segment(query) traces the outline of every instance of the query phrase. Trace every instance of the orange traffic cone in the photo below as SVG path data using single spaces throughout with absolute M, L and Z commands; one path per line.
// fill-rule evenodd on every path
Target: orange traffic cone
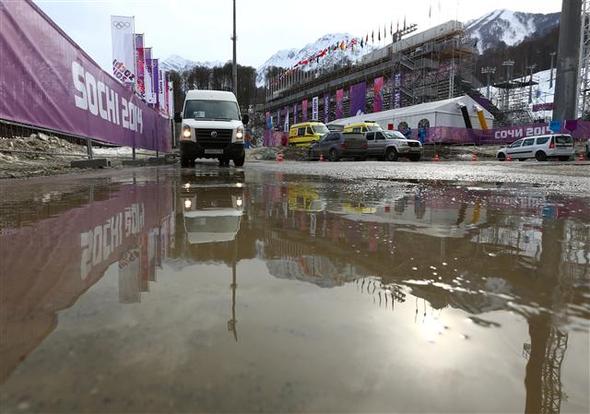
M 321 153 L 320 156 L 320 162 L 324 162 L 325 160 L 324 155 L 323 157 L 323 153 Z
M 472 156 L 472 161 L 474 162 L 478 161 L 478 158 L 476 153 L 473 153 Z
M 513 161 L 512 157 L 509 155 L 508 156 L 506 160 L 509 161 Z
M 578 161 L 585 161 L 584 151 L 583 153 L 582 151 L 579 155 Z
M 436 153 L 433 160 L 436 162 L 440 161 L 440 158 L 438 153 Z
M 283 154 L 281 153 L 277 153 L 276 160 L 276 161 L 280 163 L 281 162 L 283 162 L 284 158 Z

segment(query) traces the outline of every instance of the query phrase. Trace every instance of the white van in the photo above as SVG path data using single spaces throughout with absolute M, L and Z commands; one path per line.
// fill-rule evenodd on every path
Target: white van
M 562 161 L 569 161 L 575 154 L 574 141 L 571 135 L 559 134 L 548 135 L 524 138 L 517 141 L 504 148 L 501 148 L 497 153 L 497 160 L 504 161 L 510 158 L 517 159 L 523 161 L 530 158 L 534 158 L 540 161 L 545 161 L 550 158 L 557 158 Z
M 180 144 L 181 167 L 188 167 L 194 165 L 195 159 L 200 158 L 218 159 L 221 166 L 228 166 L 231 159 L 237 167 L 243 166 L 245 160 L 244 143 L 244 127 L 249 121 L 248 115 L 241 117 L 238 102 L 234 94 L 226 91 L 192 90 L 187 92 L 182 113 L 176 113 L 175 121 L 182 124 Z

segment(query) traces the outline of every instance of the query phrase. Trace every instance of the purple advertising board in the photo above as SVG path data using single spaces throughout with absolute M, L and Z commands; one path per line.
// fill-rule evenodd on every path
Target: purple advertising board
M 362 82 L 351 86 L 350 91 L 350 116 L 355 116 L 360 115 L 365 113 L 366 103 L 366 82 Z
M 373 106 L 373 112 L 381 112 L 383 109 L 383 95 L 384 77 L 379 77 L 374 80 L 373 93 L 374 91 Z
M 136 147 L 165 152 L 171 149 L 171 133 L 169 120 L 147 105 L 131 90 L 123 86 L 107 72 L 103 70 L 47 16 L 30 0 L 16 1 L 1 1 L 0 6 L 0 55 L 2 59 L 0 75 L 0 119 L 46 129 L 65 134 L 84 137 L 111 144 Z
M 344 90 L 339 88 L 336 92 L 336 108 L 335 115 L 336 119 L 340 119 L 342 118 L 344 113 L 343 106 Z
M 519 139 L 529 137 L 555 133 L 551 131 L 549 123 L 538 123 L 537 124 L 503 127 L 495 129 L 483 130 L 449 127 L 437 127 L 424 129 L 424 143 L 429 144 L 435 143 L 456 144 L 499 145 L 509 144 Z M 590 137 L 590 122 L 586 121 L 579 121 L 575 123 L 576 128 L 573 131 L 566 128 L 568 123 L 564 123 L 560 130 L 556 133 L 571 134 L 576 141 L 584 141 Z M 419 139 L 419 131 L 415 128 L 412 132 L 412 138 Z

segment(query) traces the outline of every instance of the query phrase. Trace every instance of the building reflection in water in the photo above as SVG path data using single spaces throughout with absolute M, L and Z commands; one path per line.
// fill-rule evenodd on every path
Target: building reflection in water
M 281 175 L 261 178 L 230 169 L 193 172 L 145 183 L 110 186 L 102 200 L 88 196 L 53 217 L 36 217 L 30 226 L 2 230 L 2 251 L 9 259 L 3 266 L 1 304 L 2 330 L 10 340 L 2 343 L 2 382 L 57 325 L 57 312 L 71 306 L 85 291 L 97 283 L 111 265 L 117 263 L 120 303 L 137 304 L 157 279 L 157 269 L 163 265 L 179 270 L 201 262 L 227 265 L 229 286 L 227 330 L 238 342 L 238 262 L 257 258 L 265 263 L 272 277 L 309 282 L 324 289 L 350 284 L 385 311 L 394 311 L 397 304 L 415 300 L 415 323 L 433 323 L 447 307 L 463 310 L 479 325 L 491 323 L 477 316 L 492 311 L 515 311 L 528 320 L 530 341 L 523 345 L 523 355 L 528 360 L 525 374 L 526 412 L 559 413 L 563 392 L 560 372 L 568 342 L 568 319 L 590 320 L 587 291 L 590 263 L 589 207 L 585 200 L 557 198 L 495 188 L 473 188 L 438 184 L 385 187 L 367 197 L 364 189 L 340 194 L 329 182 L 285 181 Z M 31 257 L 22 258 L 29 245 L 37 246 Z

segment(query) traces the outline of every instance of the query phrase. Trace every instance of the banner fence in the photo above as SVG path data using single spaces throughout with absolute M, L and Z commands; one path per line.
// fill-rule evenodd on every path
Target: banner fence
M 169 120 L 147 105 L 137 96 L 131 86 L 124 86 L 102 69 L 47 16 L 30 0 L 2 2 L 0 6 L 0 55 L 2 59 L 2 69 L 0 73 L 0 119 L 33 127 L 37 127 L 63 134 L 87 138 L 110 144 L 134 147 L 165 152 L 171 149 L 171 133 Z M 131 60 L 135 57 L 135 49 L 131 49 Z

